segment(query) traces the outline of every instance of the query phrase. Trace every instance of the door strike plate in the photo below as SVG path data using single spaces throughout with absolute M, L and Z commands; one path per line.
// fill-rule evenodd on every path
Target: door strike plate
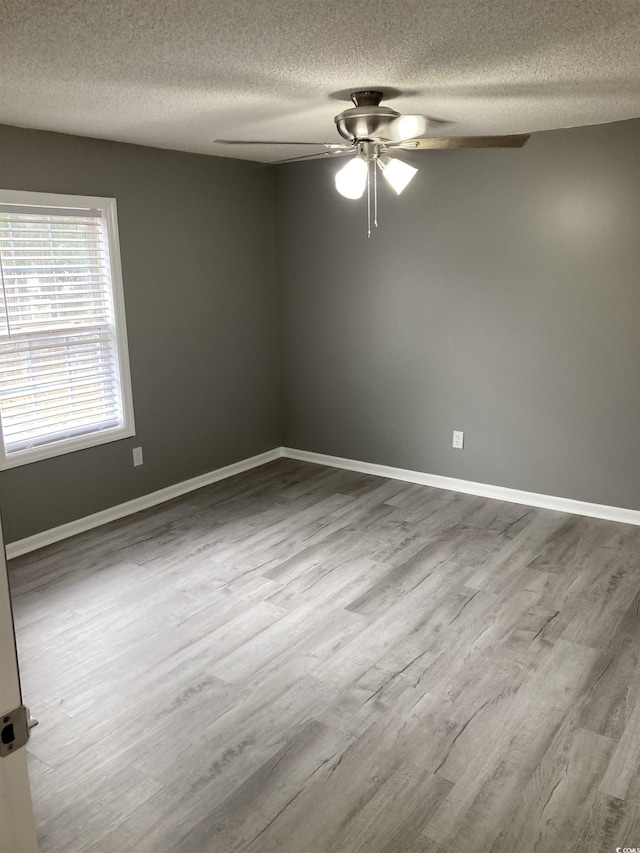
M 0 757 L 6 757 L 24 746 L 28 742 L 30 731 L 30 717 L 28 709 L 22 705 L 10 712 L 6 713 L 0 717 Z

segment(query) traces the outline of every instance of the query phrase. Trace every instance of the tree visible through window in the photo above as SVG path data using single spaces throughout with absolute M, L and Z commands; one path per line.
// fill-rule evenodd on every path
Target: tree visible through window
M 0 191 L 0 401 L 3 467 L 20 464 L 134 434 L 115 207 L 115 200 Z

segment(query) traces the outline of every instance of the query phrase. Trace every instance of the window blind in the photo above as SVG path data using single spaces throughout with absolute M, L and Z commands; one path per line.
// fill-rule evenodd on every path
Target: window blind
M 118 347 L 109 259 L 108 230 L 103 210 L 81 210 L 0 203 L 0 408 L 6 458 L 16 453 L 84 435 L 124 426 L 118 357 Z

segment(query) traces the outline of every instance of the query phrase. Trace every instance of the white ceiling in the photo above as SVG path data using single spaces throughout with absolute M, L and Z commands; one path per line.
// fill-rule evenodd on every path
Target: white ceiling
M 167 148 L 269 161 L 305 154 L 311 150 L 278 146 L 225 148 L 213 143 L 215 138 L 339 141 L 332 117 L 347 106 L 334 93 L 359 88 L 383 88 L 401 92 L 387 104 L 404 112 L 421 113 L 456 122 L 433 135 L 504 134 L 613 121 L 640 116 L 640 2 L 631 0 L 229 0 L 0 0 L 0 122 Z

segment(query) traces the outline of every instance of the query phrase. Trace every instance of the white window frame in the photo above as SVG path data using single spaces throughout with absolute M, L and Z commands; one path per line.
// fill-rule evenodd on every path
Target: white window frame
M 15 451 L 7 456 L 2 433 L 2 420 L 0 416 L 0 470 L 11 468 L 134 436 L 135 428 L 125 310 L 117 215 L 116 198 L 81 196 L 0 189 L 0 204 L 4 204 L 73 209 L 100 209 L 106 223 L 114 316 L 115 320 L 120 390 L 122 402 L 123 425 L 43 444 L 33 448 Z

